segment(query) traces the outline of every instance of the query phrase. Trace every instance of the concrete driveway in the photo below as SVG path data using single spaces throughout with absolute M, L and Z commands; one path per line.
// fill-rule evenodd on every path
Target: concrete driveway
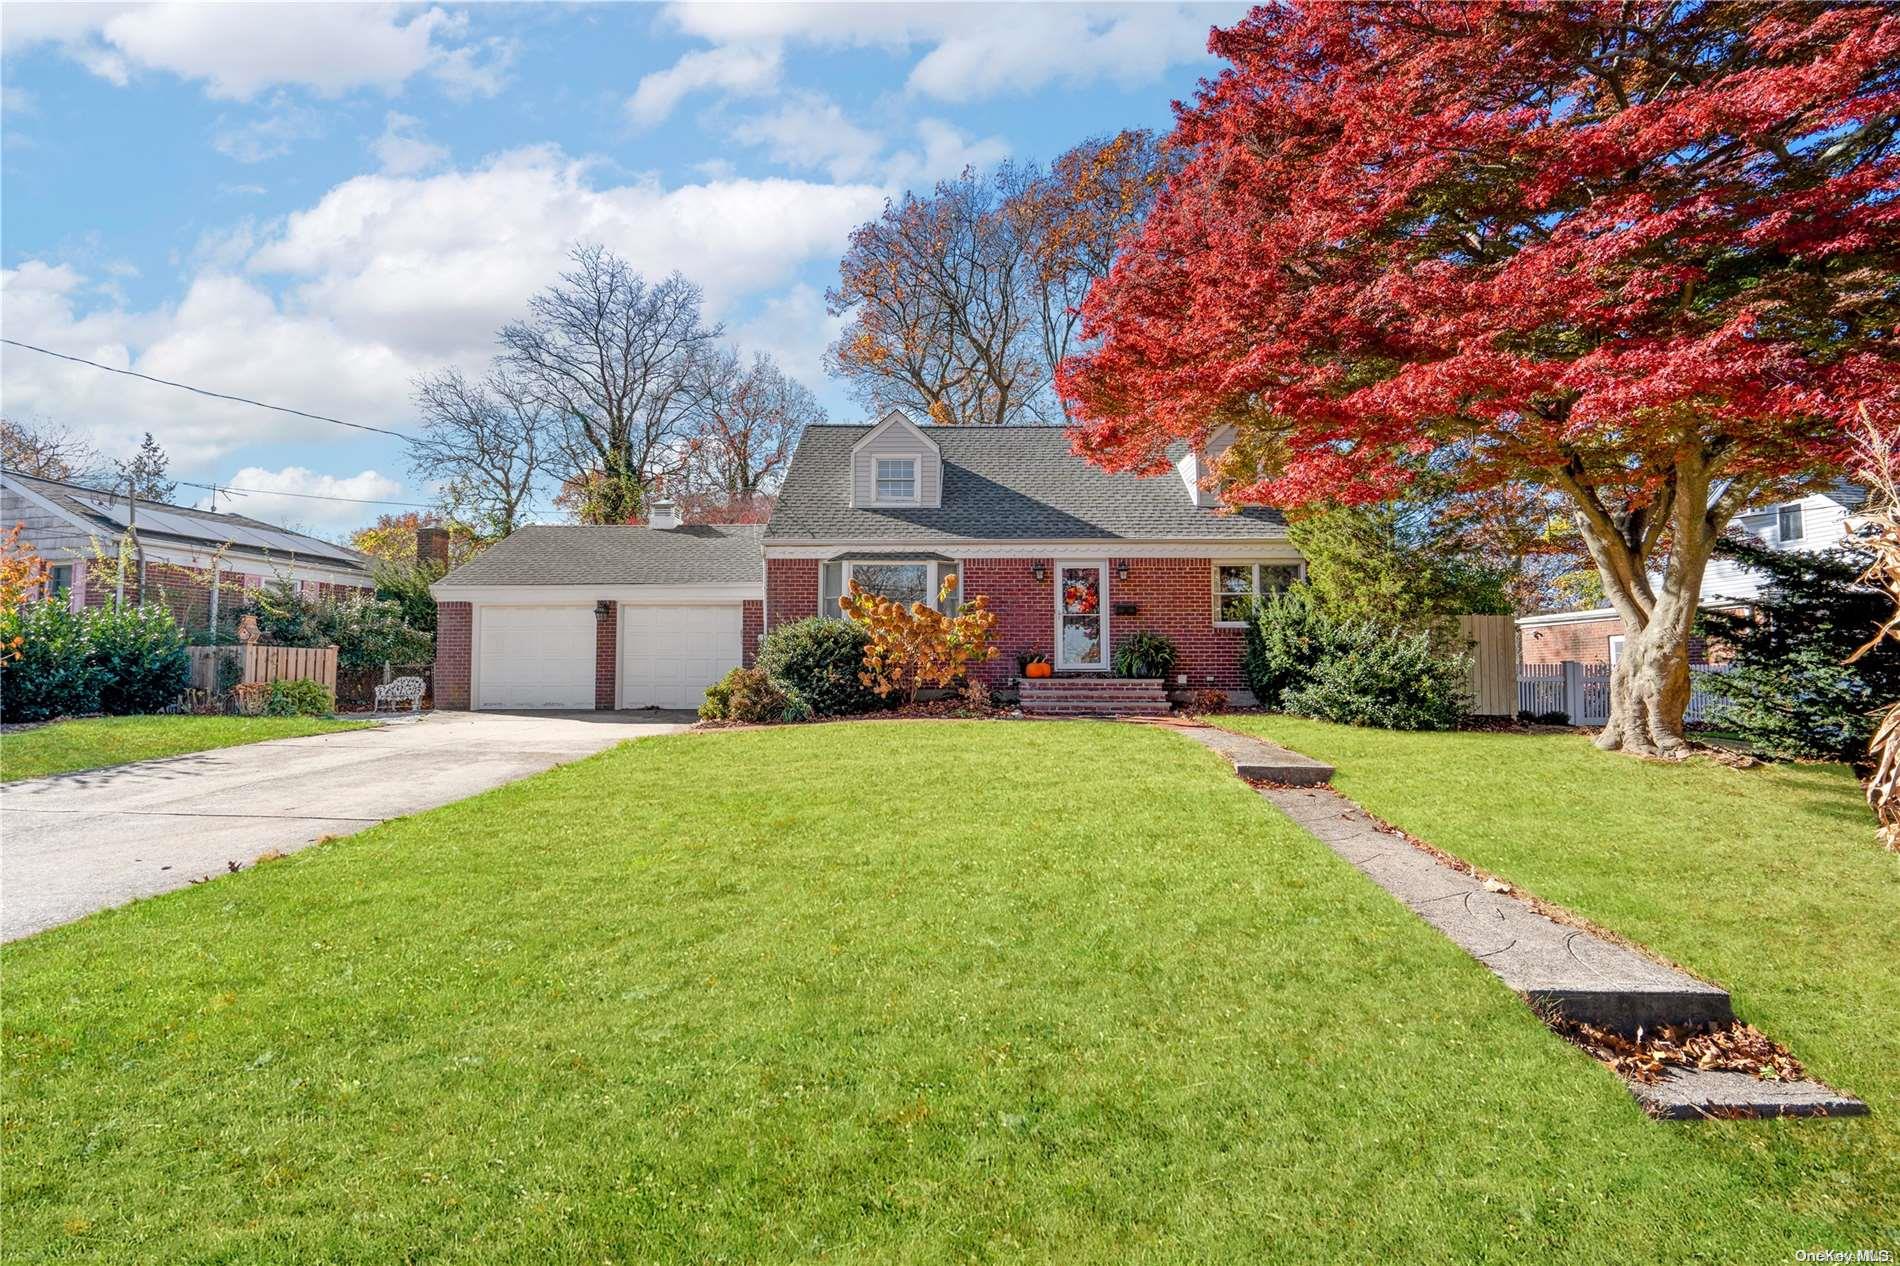
M 266 742 L 0 786 L 0 940 L 12 940 L 110 906 L 185 886 L 196 879 L 228 873 L 230 862 L 248 865 L 266 850 L 293 851 L 326 836 L 352 833 L 383 820 L 447 804 L 638 737 L 681 731 L 693 718 L 685 713 L 438 713 L 364 730 Z

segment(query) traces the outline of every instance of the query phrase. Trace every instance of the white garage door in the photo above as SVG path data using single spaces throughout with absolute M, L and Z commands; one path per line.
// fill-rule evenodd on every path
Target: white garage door
M 590 709 L 594 708 L 596 621 L 592 605 L 586 606 L 482 606 L 476 632 L 478 640 L 478 707 L 489 709 Z
M 621 606 L 619 700 L 620 707 L 698 708 L 706 688 L 742 662 L 742 608 L 736 604 L 716 605 Z

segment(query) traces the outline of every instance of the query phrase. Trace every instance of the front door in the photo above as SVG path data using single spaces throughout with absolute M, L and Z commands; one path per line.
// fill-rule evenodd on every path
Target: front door
M 1060 671 L 1106 671 L 1108 639 L 1107 562 L 1058 563 L 1056 575 L 1056 650 L 1055 667 Z

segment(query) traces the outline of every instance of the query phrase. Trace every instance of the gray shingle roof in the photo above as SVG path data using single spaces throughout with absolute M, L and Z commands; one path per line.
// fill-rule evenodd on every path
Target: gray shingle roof
M 672 529 L 625 526 L 525 526 L 437 581 L 441 585 L 499 585 L 754 584 L 763 583 L 762 525 L 688 525 Z
M 939 444 L 945 464 L 941 508 L 850 507 L 850 450 L 872 427 L 817 425 L 806 429 L 785 477 L 765 537 L 768 542 L 876 540 L 956 541 L 1033 540 L 1254 540 L 1283 538 L 1286 526 L 1277 509 L 1251 508 L 1232 513 L 1194 505 L 1179 475 L 1145 477 L 1107 473 L 1071 453 L 1065 428 L 1040 426 L 922 428 Z

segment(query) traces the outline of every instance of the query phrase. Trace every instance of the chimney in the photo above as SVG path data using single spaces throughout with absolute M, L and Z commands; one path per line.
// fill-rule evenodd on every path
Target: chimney
M 416 530 L 416 554 L 418 563 L 434 561 L 446 565 L 449 561 L 450 534 L 446 528 L 436 527 L 421 527 Z
M 650 502 L 649 511 L 648 526 L 658 529 L 671 529 L 681 526 L 681 520 L 679 516 L 676 503 L 670 499 L 663 499 Z

